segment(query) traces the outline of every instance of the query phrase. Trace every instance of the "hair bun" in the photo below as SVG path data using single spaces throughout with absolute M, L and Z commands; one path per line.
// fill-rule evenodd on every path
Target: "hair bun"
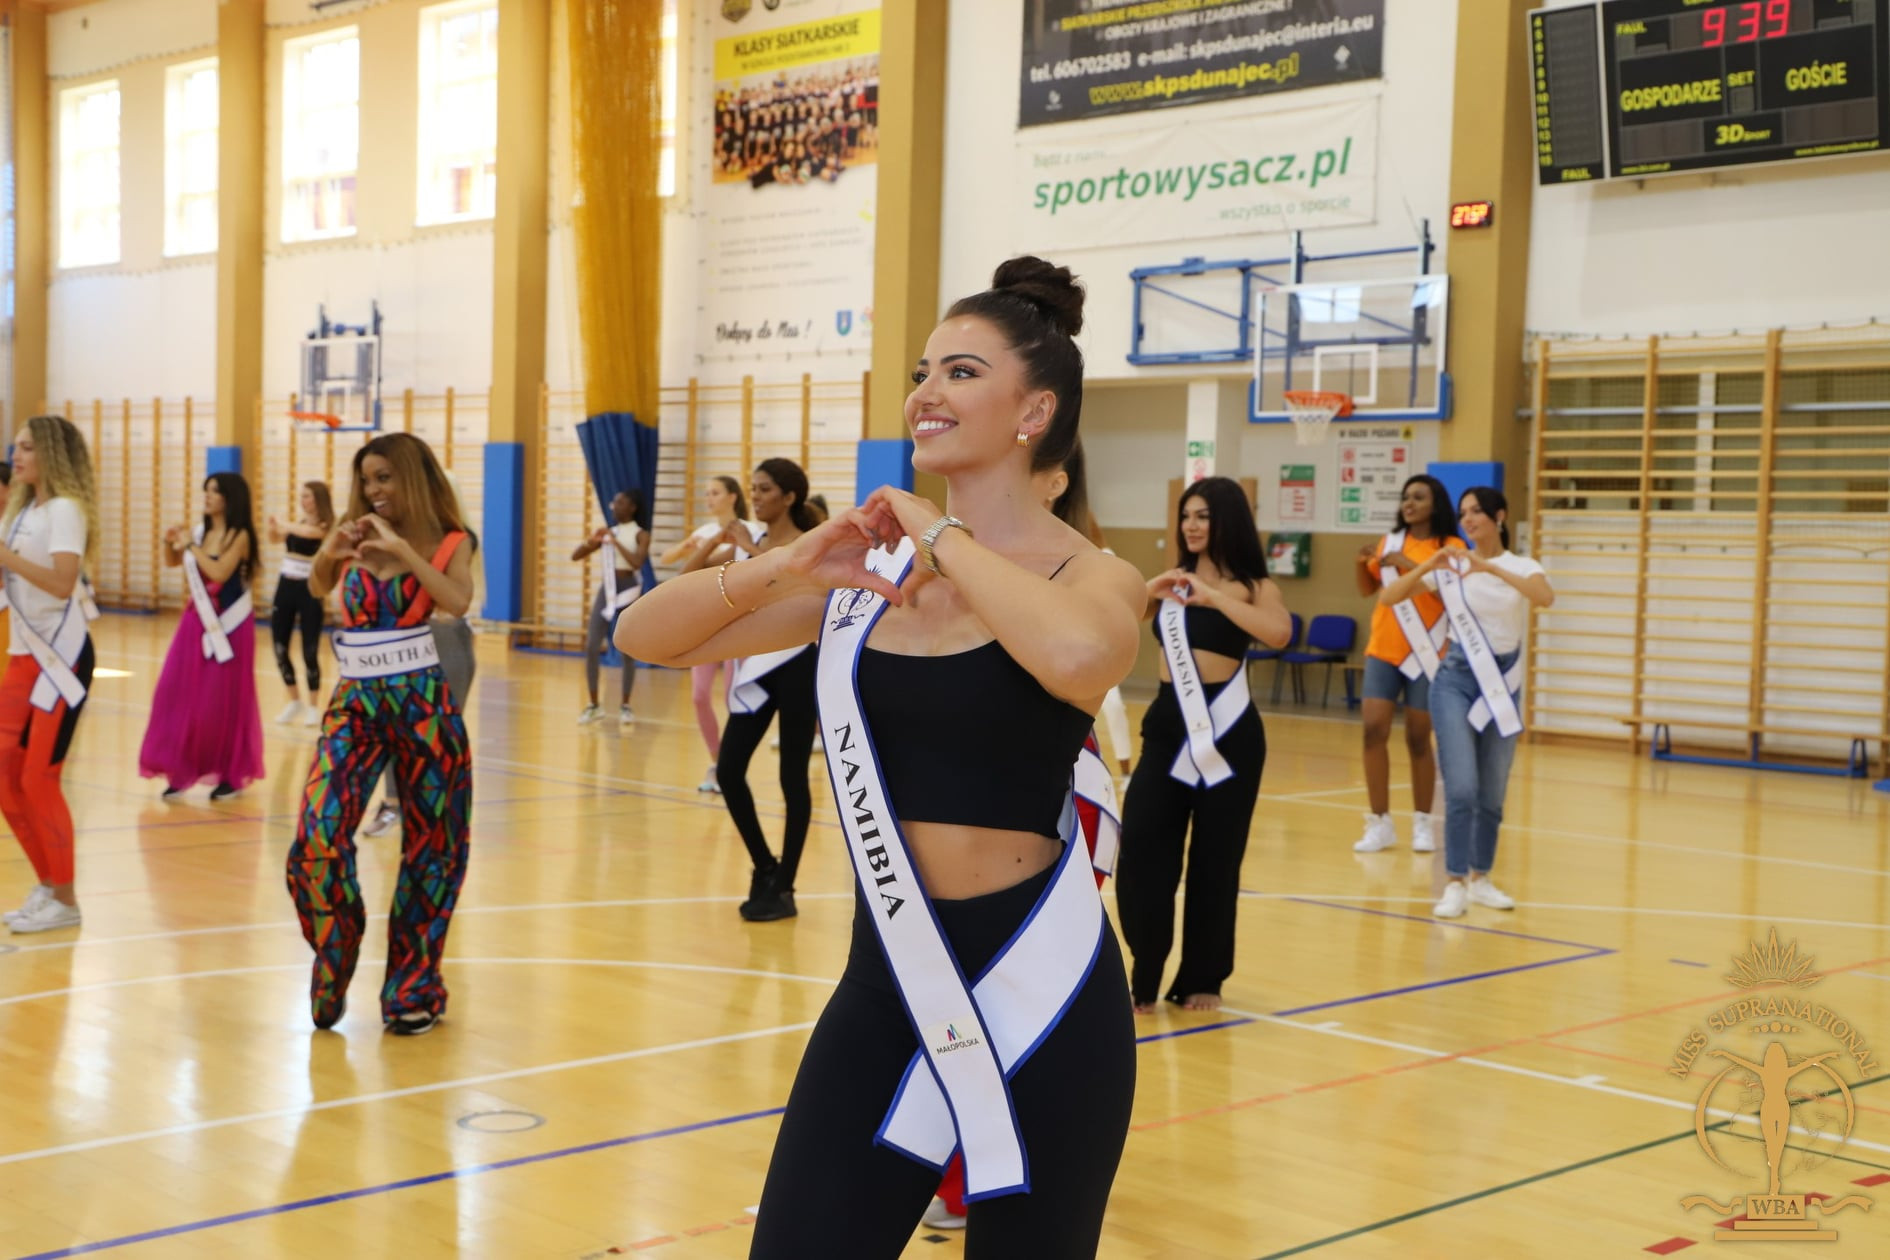
M 1074 337 L 1082 329 L 1085 289 L 1070 270 L 1034 256 L 1020 256 L 1001 263 L 993 274 L 992 290 L 1017 294 L 1037 306 L 1054 327 L 1067 336 Z

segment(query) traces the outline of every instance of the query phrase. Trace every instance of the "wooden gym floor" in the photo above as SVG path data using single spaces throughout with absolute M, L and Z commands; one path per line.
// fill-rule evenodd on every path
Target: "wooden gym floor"
M 269 779 L 231 802 L 164 805 L 134 766 L 172 617 L 107 616 L 98 626 L 101 665 L 128 673 L 99 680 L 65 776 L 77 819 L 84 930 L 0 942 L 0 1256 L 247 1257 L 741 1257 L 791 1074 L 847 948 L 849 879 L 821 782 L 796 922 L 746 926 L 733 909 L 747 886 L 743 852 L 717 801 L 695 793 L 704 763 L 682 675 L 642 671 L 633 730 L 576 726 L 582 668 L 575 658 L 512 652 L 484 637 L 472 711 L 477 781 L 472 862 L 448 956 L 452 1011 L 431 1037 L 384 1037 L 374 1007 L 385 943 L 371 931 L 351 1013 L 335 1034 L 311 1033 L 304 995 L 308 961 L 281 878 L 314 735 L 267 726 Z M 1245 868 L 1239 968 L 1215 1016 L 1165 1010 L 1144 1020 L 1135 1121 L 1104 1234 L 1104 1257 L 1596 1257 L 1715 1246 L 1715 1212 L 1679 1200 L 1765 1189 L 1753 1125 L 1722 1126 L 1714 1142 L 1737 1175 L 1714 1168 L 1694 1137 L 1693 1107 L 1710 1072 L 1667 1073 L 1688 1032 L 1737 998 L 1731 960 L 1775 926 L 1827 975 L 1808 995 L 1858 1028 L 1881 1059 L 1890 1036 L 1890 798 L 1861 782 L 1647 762 L 1612 748 L 1540 745 L 1519 754 L 1497 877 L 1521 905 L 1446 925 L 1431 920 L 1432 865 L 1405 849 L 1355 857 L 1363 801 L 1355 722 L 1321 711 L 1268 716 L 1271 757 Z M 1788 1154 L 1785 1192 L 1874 1197 L 1880 1209 L 1839 1213 L 1820 1257 L 1890 1253 L 1890 1092 L 1842 1061 L 1857 1107 L 1853 1137 L 1834 1159 Z M 386 904 L 395 842 L 362 844 L 369 905 Z M 31 883 L 25 862 L 1 845 L 0 892 L 12 905 Z M 919 1231 L 906 1256 L 949 1257 L 962 1238 Z M 258 667 L 266 723 L 282 702 L 264 650 Z M 779 815 L 767 753 L 757 760 L 763 809 Z M 1394 739 L 1394 804 L 1410 809 L 1400 742 Z M 1760 1039 L 1714 1034 L 1714 1041 L 1757 1059 Z

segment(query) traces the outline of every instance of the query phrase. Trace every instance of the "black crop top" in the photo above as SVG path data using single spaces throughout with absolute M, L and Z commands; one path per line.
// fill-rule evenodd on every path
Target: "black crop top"
M 941 656 L 913 656 L 863 649 L 858 666 L 859 694 L 895 812 L 900 819 L 1024 831 L 1056 837 L 1076 758 L 1094 723 L 1090 715 L 1050 694 L 994 640 L 970 651 Z
M 287 552 L 293 555 L 312 557 L 319 551 L 322 540 L 314 538 L 307 538 L 294 534 L 287 534 L 284 539 Z
M 1208 651 L 1236 659 L 1243 659 L 1252 640 L 1250 635 L 1219 610 L 1202 606 L 1191 606 L 1185 609 L 1184 621 L 1190 645 L 1195 651 Z M 1161 628 L 1158 619 L 1152 628 L 1158 645 L 1163 645 Z

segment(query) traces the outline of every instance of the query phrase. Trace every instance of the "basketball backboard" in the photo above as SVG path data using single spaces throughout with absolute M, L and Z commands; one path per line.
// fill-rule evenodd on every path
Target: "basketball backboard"
M 1256 422 L 1286 422 L 1290 414 L 1282 394 L 1289 390 L 1339 391 L 1353 397 L 1353 421 L 1443 419 L 1449 415 L 1450 389 L 1446 363 L 1448 276 L 1424 275 L 1402 279 L 1358 279 L 1279 286 L 1256 283 L 1253 296 L 1255 377 L 1250 418 Z
M 380 337 L 372 334 L 310 337 L 301 342 L 300 386 L 296 410 L 304 414 L 319 414 L 336 417 L 341 423 L 299 422 L 330 431 L 377 431 L 381 428 L 380 383 Z

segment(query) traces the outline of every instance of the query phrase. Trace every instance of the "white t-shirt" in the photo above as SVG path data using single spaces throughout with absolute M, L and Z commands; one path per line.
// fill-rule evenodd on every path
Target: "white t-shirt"
M 1499 576 L 1490 573 L 1472 572 L 1462 576 L 1462 587 L 1466 603 L 1483 627 L 1495 654 L 1506 655 L 1518 649 L 1527 633 L 1529 602 L 1520 591 Z M 1521 579 L 1547 572 L 1539 562 L 1511 551 L 1488 561 L 1494 567 L 1502 569 Z M 1427 573 L 1424 583 L 1435 590 L 1435 579 Z
M 84 555 L 86 540 L 85 514 L 77 503 L 67 498 L 55 498 L 26 508 L 12 531 L 12 547 L 23 560 L 52 568 L 54 554 Z M 50 639 L 58 629 L 69 601 L 52 595 L 17 574 L 7 574 L 6 587 L 12 606 L 12 618 L 24 618 L 42 638 Z M 9 655 L 25 655 L 29 651 L 15 623 L 10 635 Z
M 636 549 L 641 528 L 635 521 L 613 525 L 610 532 L 621 546 L 631 551 Z M 607 544 L 614 565 L 620 572 L 629 566 L 622 552 L 615 547 Z
M 716 536 L 723 532 L 723 526 L 713 520 L 695 529 L 689 537 L 692 542 L 700 543 Z

